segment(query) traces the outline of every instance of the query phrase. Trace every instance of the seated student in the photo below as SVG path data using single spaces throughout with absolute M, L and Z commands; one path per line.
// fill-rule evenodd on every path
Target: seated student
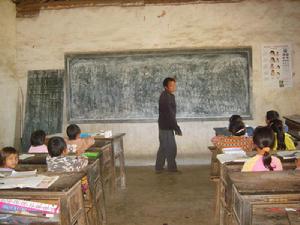
M 229 119 L 229 126 L 228 128 L 229 132 L 233 133 L 232 132 L 232 127 L 235 123 L 239 121 L 242 122 L 243 122 L 243 120 L 241 116 L 239 115 L 232 115 Z M 245 135 L 248 136 L 253 136 L 253 131 L 254 131 L 253 127 L 252 127 L 245 125 L 246 129 L 246 131 Z
M 31 143 L 31 147 L 29 149 L 28 153 L 48 153 L 48 151 L 47 146 L 43 143 L 45 143 L 46 133 L 42 130 L 36 130 L 38 131 L 34 131 L 31 135 L 30 141 Z
M 246 130 L 246 128 L 243 122 L 239 120 L 236 120 L 231 122 L 230 126 L 230 130 L 232 134 L 232 136 L 216 136 L 211 140 L 214 145 L 218 148 L 221 149 L 226 148 L 230 148 L 234 147 L 241 148 L 245 151 L 252 151 L 253 147 L 253 142 L 251 137 L 249 137 L 245 136 Z
M 0 170 L 3 171 L 11 171 L 15 169 L 18 163 L 19 158 L 18 157 L 18 153 L 16 149 L 12 147 L 5 147 L 1 150 L 0 151 Z
M 95 143 L 94 137 L 80 138 L 81 129 L 76 124 L 72 124 L 67 127 L 67 132 L 68 140 L 66 140 L 67 144 L 67 148 L 70 154 L 71 153 L 75 153 L 78 155 L 82 154 L 83 153 L 90 147 Z
M 296 149 L 293 141 L 290 135 L 284 132 L 283 124 L 281 120 L 277 119 L 273 119 L 269 124 L 269 126 L 275 133 L 275 142 L 273 150 L 292 150 Z
M 256 146 L 257 154 L 253 157 L 245 162 L 242 169 L 242 172 L 268 171 L 278 171 L 282 170 L 282 166 L 281 162 L 277 157 L 271 156 L 269 152 L 273 147 L 275 139 L 275 136 L 273 130 L 268 127 L 257 127 L 254 131 L 253 141 Z
M 276 119 L 280 119 L 279 114 L 277 111 L 273 110 L 270 110 L 266 112 L 266 115 L 265 120 L 267 125 L 269 126 L 269 125 L 271 121 Z
M 48 171 L 57 172 L 77 172 L 81 170 L 88 165 L 88 160 L 86 157 L 82 156 L 68 156 L 67 153 L 67 148 L 65 140 L 61 137 L 53 137 L 49 139 L 48 144 L 48 152 L 49 154 L 46 159 L 47 163 Z
M 268 127 L 270 123 L 270 122 L 277 119 L 280 119 L 279 113 L 277 111 L 273 110 L 270 110 L 266 112 L 266 115 L 265 120 Z M 284 131 L 287 132 L 288 132 L 288 125 L 287 127 L 284 123 Z

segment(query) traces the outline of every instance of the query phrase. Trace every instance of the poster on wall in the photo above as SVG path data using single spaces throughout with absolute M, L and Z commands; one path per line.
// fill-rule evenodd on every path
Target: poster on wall
M 262 68 L 263 78 L 266 85 L 276 88 L 292 87 L 293 84 L 292 79 L 292 49 L 291 44 L 264 44 L 262 47 Z

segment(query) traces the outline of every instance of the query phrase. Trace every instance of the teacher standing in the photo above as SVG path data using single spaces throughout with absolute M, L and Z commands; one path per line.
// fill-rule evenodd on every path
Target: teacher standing
M 164 170 L 165 160 L 167 160 L 167 170 L 170 172 L 178 172 L 176 162 L 177 148 L 174 131 L 176 135 L 182 136 L 182 132 L 180 128 L 177 123 L 176 116 L 176 106 L 175 97 L 173 93 L 176 91 L 176 79 L 168 77 L 164 79 L 163 84 L 165 90 L 161 94 L 159 100 L 159 117 L 158 121 L 159 127 L 159 139 L 160 145 L 157 154 L 156 163 L 155 167 L 156 173 L 160 173 Z

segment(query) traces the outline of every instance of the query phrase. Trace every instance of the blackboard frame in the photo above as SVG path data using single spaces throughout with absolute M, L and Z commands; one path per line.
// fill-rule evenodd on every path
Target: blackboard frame
M 73 52 L 65 53 L 65 60 L 66 82 L 66 95 L 67 99 L 66 103 L 67 109 L 67 122 L 70 123 L 88 124 L 97 123 L 146 123 L 157 122 L 157 119 L 150 119 L 146 118 L 136 119 L 88 119 L 84 120 L 71 118 L 70 113 L 71 108 L 70 103 L 71 102 L 70 89 L 71 88 L 69 76 L 70 66 L 70 62 L 74 59 L 79 57 L 82 58 L 87 58 L 116 57 L 120 57 L 130 55 L 141 55 L 150 54 L 148 55 L 168 54 L 172 53 L 173 55 L 187 53 L 195 53 L 199 52 L 206 53 L 216 53 L 214 52 L 223 53 L 231 52 L 240 53 L 247 53 L 248 57 L 248 77 L 249 85 L 247 90 L 249 98 L 249 114 L 241 115 L 245 120 L 253 120 L 253 107 L 252 84 L 252 46 L 244 46 L 242 47 L 226 47 L 218 48 L 220 47 L 196 48 L 177 48 L 151 49 L 147 49 L 116 51 L 106 51 L 88 52 L 84 53 L 82 52 Z M 176 118 L 180 122 L 207 121 L 221 121 L 228 120 L 229 116 L 214 116 L 212 117 L 206 117 L 184 118 Z

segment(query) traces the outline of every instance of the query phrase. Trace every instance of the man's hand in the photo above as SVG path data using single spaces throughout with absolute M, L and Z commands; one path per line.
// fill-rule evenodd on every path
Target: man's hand
M 182 132 L 179 126 L 175 129 L 175 135 L 182 136 Z

